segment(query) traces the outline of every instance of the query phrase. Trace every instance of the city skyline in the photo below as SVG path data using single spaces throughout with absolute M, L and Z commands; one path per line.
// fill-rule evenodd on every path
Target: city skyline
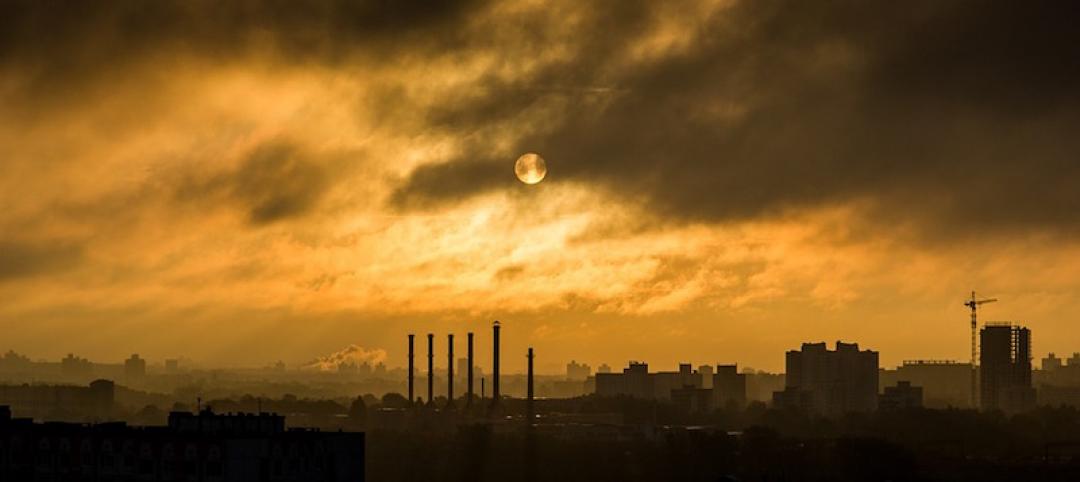
M 0 479 L 117 482 L 148 480 L 356 482 L 375 481 L 947 481 L 1080 480 L 1080 1 L 877 0 L 4 0 L 0 16 Z
M 401 361 L 400 332 L 462 333 L 499 318 L 515 328 L 505 342 L 508 354 L 536 347 L 540 371 L 548 359 L 614 363 L 638 357 L 666 367 L 684 359 L 712 363 L 717 356 L 779 372 L 782 352 L 807 340 L 851 340 L 878 350 L 888 366 L 909 358 L 968 359 L 965 296 L 973 289 L 1002 301 L 986 308 L 983 320 L 1020 322 L 1035 330 L 1034 353 L 1069 352 L 1080 343 L 1079 165 L 1076 161 L 1079 91 L 1073 5 L 1049 2 L 1013 8 L 961 2 L 829 2 L 705 0 L 680 6 L 643 1 L 598 4 L 520 0 L 447 1 L 428 6 L 320 0 L 307 7 L 261 2 L 223 5 L 168 1 L 141 10 L 122 0 L 88 6 L 19 1 L 2 16 L 0 144 L 0 316 L 8 348 L 52 359 L 71 352 L 96 359 L 121 359 L 134 351 L 156 359 L 183 355 L 217 365 L 249 365 L 326 356 L 354 344 Z
M 17 356 L 36 363 L 55 363 L 70 359 L 105 365 L 122 365 L 134 361 L 153 370 L 174 370 L 182 362 L 185 370 L 242 369 L 275 368 L 279 366 L 288 370 L 330 373 L 363 369 L 369 374 L 377 370 L 408 370 L 408 359 L 396 360 L 389 358 L 384 350 L 368 350 L 355 344 L 334 353 L 305 360 L 268 360 L 262 364 L 218 366 L 181 356 L 148 360 L 137 352 L 120 359 L 90 359 L 79 353 L 68 353 L 62 358 L 50 359 L 9 349 L 0 356 Z M 574 358 L 549 360 L 537 365 L 549 368 L 535 371 L 539 376 L 570 376 L 571 371 L 582 373 L 587 370 L 594 375 L 601 366 L 618 369 L 625 364 L 644 363 L 664 367 L 677 367 L 683 364 L 695 366 L 740 365 L 742 371 L 784 374 L 785 370 L 771 370 L 745 365 L 741 360 L 720 355 L 711 360 L 680 358 L 673 364 L 655 363 L 644 357 L 627 357 L 617 361 L 607 360 L 589 361 L 587 355 Z M 453 341 L 453 333 L 445 333 L 451 337 L 441 345 L 436 342 L 433 363 L 437 377 L 446 373 L 451 361 L 444 358 L 447 343 L 452 344 L 459 356 L 453 356 L 452 365 L 457 372 L 455 379 L 464 378 L 462 370 L 468 365 L 463 351 L 467 346 L 464 340 Z M 1057 352 L 1028 352 L 1032 369 L 1045 369 L 1039 362 L 1051 359 L 1059 366 L 1064 359 L 1080 357 L 1080 348 Z M 879 362 L 879 368 L 899 367 L 911 363 L 931 362 L 969 365 L 965 360 L 914 356 L 904 356 L 896 363 Z M 491 354 L 481 350 L 475 353 L 474 367 L 481 370 L 491 367 Z M 838 343 L 859 345 L 857 340 L 840 339 L 831 341 L 819 340 L 813 341 L 805 340 L 796 345 Z M 1022 326 L 1014 322 L 989 321 L 978 325 L 979 332 L 989 327 Z M 524 375 L 524 368 L 519 373 L 513 359 L 511 366 L 502 365 L 504 373 L 512 375 Z M 417 364 L 416 373 L 427 373 L 424 368 Z M 982 341 L 977 344 L 978 354 L 982 356 Z M 475 337 L 478 342 L 491 342 L 487 338 Z M 463 333 L 473 338 L 475 332 Z M 1031 334 L 1026 337 L 1029 348 Z M 435 337 L 439 333 L 429 333 Z M 791 347 L 780 354 L 790 351 Z

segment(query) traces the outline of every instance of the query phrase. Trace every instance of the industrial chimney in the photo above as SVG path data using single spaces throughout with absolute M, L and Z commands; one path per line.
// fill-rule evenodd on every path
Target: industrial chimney
M 430 333 L 427 334 L 428 344 L 428 395 L 427 402 L 429 405 L 433 403 L 434 365 L 434 350 L 433 341 L 434 335 Z
M 415 403 L 414 392 L 414 334 L 408 334 L 408 388 L 409 404 Z
M 473 344 L 474 334 L 470 331 L 467 335 L 467 396 L 466 405 L 471 406 L 474 393 L 473 392 L 473 366 L 474 362 L 473 355 Z
M 534 420 L 534 372 L 533 368 L 534 364 L 534 355 L 533 348 L 529 346 L 527 354 L 527 406 L 526 408 L 527 426 L 532 427 Z
M 500 398 L 499 381 L 499 367 L 500 361 L 499 357 L 500 351 L 500 323 L 496 320 L 493 324 L 493 370 L 492 401 L 493 405 L 497 404 Z
M 454 396 L 453 392 L 454 382 L 454 368 L 453 370 L 454 360 L 453 342 L 454 334 L 448 334 L 448 357 L 447 380 L 448 387 L 447 388 L 447 396 L 448 400 L 447 405 L 449 406 L 453 404 Z

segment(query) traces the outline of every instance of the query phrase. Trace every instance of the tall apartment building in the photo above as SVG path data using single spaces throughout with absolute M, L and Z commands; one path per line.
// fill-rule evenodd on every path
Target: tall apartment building
M 738 373 L 737 369 L 737 365 L 716 365 L 715 372 L 712 376 L 712 389 L 717 407 L 724 407 L 733 406 L 738 408 L 742 408 L 746 406 L 746 375 Z
M 804 343 L 800 350 L 788 351 L 786 355 L 786 378 L 784 391 L 774 393 L 774 405 L 792 407 L 831 417 L 847 412 L 862 412 L 875 410 L 878 402 L 878 352 L 870 350 L 860 350 L 856 343 L 844 343 L 837 341 L 835 350 L 829 351 L 825 343 Z
M 578 363 L 574 360 L 570 360 L 572 361 L 566 365 L 566 380 L 583 381 L 587 379 L 591 376 L 591 368 L 588 364 Z

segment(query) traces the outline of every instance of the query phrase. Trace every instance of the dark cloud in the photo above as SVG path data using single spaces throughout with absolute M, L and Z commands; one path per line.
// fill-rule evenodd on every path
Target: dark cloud
M 286 0 L 244 0 L 224 3 L 210 0 L 142 2 L 135 0 L 108 0 L 97 2 L 13 0 L 3 2 L 4 15 L 0 19 L 0 53 L 6 61 L 25 61 L 35 57 L 52 62 L 72 61 L 97 55 L 119 57 L 145 54 L 158 49 L 191 50 L 204 55 L 241 53 L 258 42 L 268 41 L 270 46 L 300 57 L 322 59 L 379 41 L 406 48 L 420 41 L 452 41 L 450 32 L 459 27 L 462 16 L 471 12 L 479 2 L 466 0 L 393 1 L 389 0 L 318 0 L 310 2 L 294 2 Z
M 24 242 L 0 240 L 0 282 L 62 272 L 76 267 L 81 264 L 85 252 L 80 244 L 56 241 L 46 242 Z
M 504 183 L 512 173 L 503 165 L 490 162 L 461 160 L 454 162 L 423 165 L 412 172 L 403 188 L 396 190 L 392 196 L 391 202 L 399 207 L 414 208 L 429 207 L 435 200 L 455 196 L 466 191 L 473 191 L 477 192 L 492 189 Z
M 275 144 L 261 147 L 252 154 L 236 173 L 232 175 L 232 195 L 249 206 L 250 219 L 256 223 L 265 223 L 302 214 L 313 208 L 329 184 L 328 173 L 315 164 L 306 162 L 297 157 L 295 149 L 285 145 Z
M 496 281 L 510 281 L 519 278 L 525 271 L 525 266 L 518 264 L 512 264 L 499 268 L 494 274 L 492 278 Z
M 183 202 L 200 205 L 215 204 L 223 200 L 242 209 L 251 223 L 258 225 L 306 215 L 317 207 L 325 194 L 334 184 L 331 174 L 333 163 L 286 141 L 277 140 L 265 143 L 256 148 L 234 169 L 203 176 L 196 176 L 189 174 L 177 184 L 176 197 Z
M 361 58 L 387 61 L 398 55 L 415 55 L 424 50 L 449 48 L 464 41 L 460 31 L 463 16 L 474 10 L 479 2 L 471 0 L 394 1 L 390 0 L 320 0 L 305 2 L 282 0 L 243 0 L 234 2 L 169 0 L 149 2 L 134 0 L 108 0 L 97 2 L 14 0 L 0 3 L 0 73 L 21 80 L 19 96 L 34 101 L 39 110 L 45 100 L 59 103 L 75 101 L 101 89 L 145 87 L 145 82 L 167 80 L 171 71 L 188 66 L 192 57 L 211 62 L 248 61 L 255 53 L 275 60 L 278 65 L 339 65 Z M 140 79 L 134 86 L 131 78 Z
M 658 215 L 679 221 L 719 221 L 757 217 L 790 209 L 856 201 L 870 201 L 879 220 L 916 224 L 928 232 L 971 234 L 990 229 L 1071 231 L 1080 227 L 1080 138 L 1080 31 L 1071 22 L 1080 12 L 1077 2 L 844 1 L 745 0 L 699 25 L 699 19 L 687 19 L 688 31 L 699 34 L 691 48 L 656 61 L 625 65 L 625 48 L 643 33 L 655 2 L 617 2 L 591 12 L 573 59 L 514 82 L 493 78 L 460 101 L 443 107 L 432 119 L 437 125 L 468 138 L 474 133 L 528 120 L 518 117 L 521 111 L 542 105 L 561 105 L 561 115 L 515 141 L 516 152 L 538 151 L 548 159 L 553 178 L 603 187 L 630 200 L 643 200 Z M 500 186 L 487 173 L 505 170 L 506 154 L 494 155 L 479 138 L 460 158 L 417 169 L 400 187 L 393 200 L 409 199 L 411 207 L 454 201 Z M 603 86 L 612 89 L 554 92 L 534 87 L 550 85 Z M 625 22 L 611 22 L 613 9 Z

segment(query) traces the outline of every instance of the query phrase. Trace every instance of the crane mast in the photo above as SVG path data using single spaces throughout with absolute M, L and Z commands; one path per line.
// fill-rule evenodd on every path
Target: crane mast
M 966 301 L 964 305 L 970 308 L 971 316 L 971 358 L 970 362 L 971 368 L 970 378 L 971 404 L 974 409 L 978 407 L 977 385 L 976 376 L 977 348 L 976 334 L 977 330 L 977 309 L 979 305 L 999 301 L 995 298 L 978 299 L 975 291 L 972 291 L 970 300 Z

